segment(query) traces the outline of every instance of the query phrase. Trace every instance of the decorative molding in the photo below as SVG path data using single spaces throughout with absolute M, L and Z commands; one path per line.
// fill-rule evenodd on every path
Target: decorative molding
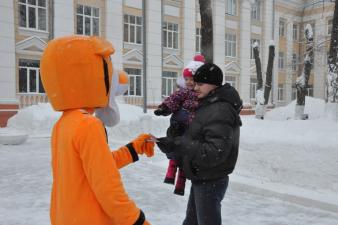
M 183 60 L 178 57 L 178 56 L 172 54 L 170 55 L 169 55 L 163 59 L 163 67 L 171 68 L 175 69 L 179 69 L 183 68 Z
M 241 70 L 238 64 L 239 63 L 233 62 L 231 62 L 225 65 L 225 75 L 226 73 L 239 74 Z
M 32 36 L 17 43 L 15 48 L 17 53 L 31 55 L 42 55 L 43 52 L 47 44 L 47 43 L 40 38 L 36 36 Z
M 129 51 L 123 55 L 123 63 L 125 64 L 142 65 L 143 57 L 143 56 L 142 52 L 136 49 L 134 49 Z

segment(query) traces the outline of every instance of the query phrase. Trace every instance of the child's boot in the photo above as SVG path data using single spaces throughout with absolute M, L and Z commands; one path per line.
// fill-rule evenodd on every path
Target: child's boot
M 164 182 L 164 183 L 173 184 L 175 183 L 175 179 L 177 170 L 177 164 L 175 160 L 169 160 L 169 164 L 166 175 Z
M 174 193 L 178 195 L 182 195 L 182 196 L 184 195 L 185 187 L 186 177 L 184 172 L 183 169 L 179 168 L 178 176 L 175 187 Z

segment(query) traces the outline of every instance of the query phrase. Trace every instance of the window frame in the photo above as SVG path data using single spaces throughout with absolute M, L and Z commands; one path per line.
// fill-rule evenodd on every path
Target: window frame
M 298 41 L 299 39 L 299 25 L 297 24 L 293 24 L 293 41 Z
M 257 79 L 255 78 L 250 78 L 250 98 L 252 101 L 256 101 L 257 83 L 258 85 Z
M 280 18 L 279 23 L 279 37 L 284 37 L 286 36 L 285 29 L 286 23 L 285 19 Z
M 124 96 L 131 97 L 143 97 L 143 90 L 142 86 L 143 82 L 143 78 L 142 69 L 136 68 L 131 68 L 127 67 L 129 68 L 124 68 L 124 70 L 128 75 L 128 81 L 129 79 L 128 85 L 128 89 L 124 95 Z M 138 86 L 139 84 L 139 89 L 140 91 L 138 93 Z M 133 90 L 131 90 L 131 86 L 132 88 L 133 86 Z M 133 94 L 130 94 L 131 92 L 132 91 Z
M 327 22 L 327 35 L 331 35 L 332 31 L 333 23 L 333 19 L 329 19 Z
M 47 32 L 49 28 L 48 25 L 48 19 L 49 13 L 48 8 L 49 8 L 47 0 L 36 0 L 36 4 L 34 5 L 31 4 L 26 1 L 28 0 L 19 0 L 18 3 L 18 22 L 19 28 L 36 31 L 40 31 Z M 40 27 L 39 9 L 44 10 L 45 10 L 44 20 L 45 24 L 44 23 L 45 29 L 41 28 L 40 30 L 39 25 Z M 29 8 L 33 8 L 34 10 L 35 27 L 30 27 L 29 20 L 30 22 L 30 17 Z M 22 19 L 20 11 L 21 6 L 25 7 L 25 22 L 24 20 L 25 25 L 23 27 L 21 19 L 22 21 Z M 40 1 L 44 1 L 44 5 L 46 6 L 40 6 Z
M 177 88 L 177 83 L 178 73 L 174 71 L 164 70 L 162 73 L 161 80 L 162 84 L 161 89 L 161 96 L 163 97 L 167 97 L 173 93 Z M 171 84 L 171 90 L 167 90 L 169 89 L 169 84 Z
M 293 53 L 292 56 L 292 69 L 293 71 L 297 71 L 298 57 L 296 53 Z
M 251 20 L 260 21 L 261 21 L 261 3 L 260 1 L 256 1 L 253 5 L 252 3 L 251 10 L 250 14 L 251 16 Z
M 29 59 L 20 58 L 19 60 L 18 73 L 18 88 L 17 93 L 22 95 L 25 94 L 34 94 L 38 95 L 45 94 L 45 92 L 44 88 L 42 84 L 40 73 L 40 64 L 39 60 L 35 60 Z M 26 92 L 21 91 L 20 83 L 21 79 L 21 69 L 25 69 L 26 71 L 25 77 L 26 83 Z M 35 71 L 35 77 L 36 75 L 35 82 L 35 91 L 31 91 L 31 86 L 30 86 L 32 82 L 29 80 L 33 79 L 31 77 L 31 71 Z M 37 64 L 37 66 L 33 66 L 19 65 L 21 64 L 25 64 L 28 63 Z
M 202 38 L 201 33 L 201 29 L 202 28 L 198 27 L 196 29 L 196 44 L 195 49 L 196 47 L 196 53 L 201 53 L 201 44 Z
M 285 100 L 285 89 L 284 91 L 285 85 L 283 84 L 278 84 L 278 88 L 277 101 L 280 102 L 284 102 Z
M 225 56 L 229 58 L 236 58 L 237 56 L 237 34 L 232 32 L 226 32 L 225 35 Z M 228 54 L 229 53 L 231 54 Z
M 123 39 L 124 43 L 140 45 L 143 43 L 143 34 L 142 36 L 143 30 L 143 21 L 142 16 L 138 16 L 129 14 L 124 14 L 123 17 Z M 133 29 L 134 37 L 134 41 L 131 41 L 131 38 L 132 34 L 131 29 Z M 130 18 L 134 18 L 135 23 L 132 23 L 131 21 L 132 19 Z M 126 41 L 126 32 L 128 36 L 127 39 Z M 140 39 L 139 43 L 138 41 L 138 36 Z M 126 18 L 127 16 L 127 20 L 126 22 Z M 137 22 L 140 21 L 140 23 Z M 126 31 L 127 28 L 127 33 Z
M 278 57 L 278 69 L 280 70 L 284 70 L 285 68 L 285 56 L 284 52 L 279 52 Z M 281 56 L 282 53 L 282 58 Z
M 224 79 L 225 83 L 229 83 L 232 87 L 236 88 L 237 84 L 237 76 L 233 75 L 224 75 Z
M 165 21 L 164 20 L 162 27 L 163 43 L 163 47 L 170 49 L 178 50 L 179 48 L 179 25 L 180 24 L 171 22 Z M 171 46 L 169 45 L 170 40 L 169 39 L 170 35 L 171 37 Z M 172 29 L 170 31 L 170 27 L 171 25 Z M 175 44 L 175 40 L 176 38 L 177 42 Z M 175 29 L 176 28 L 178 29 Z
M 237 0 L 226 0 L 226 5 L 225 14 L 231 16 L 237 16 Z
M 100 36 L 101 32 L 101 25 L 100 8 L 98 7 L 88 5 L 78 4 L 76 6 L 76 30 L 75 29 L 76 34 L 82 35 L 95 36 Z M 94 34 L 94 19 L 97 19 L 98 21 L 98 30 L 97 34 Z M 89 18 L 89 23 L 90 29 L 89 34 L 86 34 L 86 18 Z M 78 19 L 80 17 L 82 17 L 82 33 L 79 32 Z M 90 8 L 90 15 L 86 15 L 85 8 L 85 7 Z M 80 9 L 78 8 L 82 6 L 82 14 L 77 11 Z M 98 15 L 99 16 L 95 16 L 94 13 L 95 15 L 94 10 L 97 9 Z

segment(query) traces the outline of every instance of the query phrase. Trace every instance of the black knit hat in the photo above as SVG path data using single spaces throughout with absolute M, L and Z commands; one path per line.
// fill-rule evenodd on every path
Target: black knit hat
M 223 74 L 221 69 L 216 65 L 212 63 L 207 63 L 199 67 L 199 68 L 193 76 L 194 82 L 205 83 L 212 84 L 217 86 L 221 86 L 223 81 Z

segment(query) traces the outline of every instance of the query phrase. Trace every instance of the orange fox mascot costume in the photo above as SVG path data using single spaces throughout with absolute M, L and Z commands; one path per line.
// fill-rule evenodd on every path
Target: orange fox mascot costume
M 53 183 L 52 187 L 50 216 L 52 225 L 149 225 L 143 213 L 128 196 L 122 184 L 119 169 L 138 160 L 138 154 L 145 154 L 149 157 L 154 154 L 154 143 L 145 141 L 151 136 L 143 133 L 130 143 L 115 151 L 111 152 L 107 143 L 104 127 L 101 121 L 92 115 L 95 109 L 105 107 L 108 103 L 110 83 L 112 79 L 113 67 L 109 56 L 114 53 L 114 49 L 109 42 L 97 37 L 78 36 L 74 35 L 53 40 L 48 43 L 41 60 L 41 73 L 42 81 L 48 97 L 55 111 L 63 111 L 62 115 L 53 128 L 52 137 L 52 161 Z

